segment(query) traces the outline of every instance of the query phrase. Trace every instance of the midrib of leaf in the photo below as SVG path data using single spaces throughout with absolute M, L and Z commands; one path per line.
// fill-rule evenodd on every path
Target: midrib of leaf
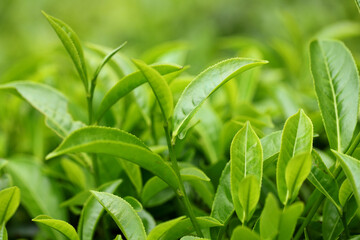
M 339 151 L 341 151 L 341 144 L 340 131 L 339 120 L 338 116 L 339 116 L 337 105 L 337 96 L 336 96 L 333 84 L 333 79 L 331 76 L 330 70 L 328 67 L 328 59 L 321 45 L 322 44 L 319 44 L 319 48 L 321 53 L 323 57 L 325 62 L 324 64 L 326 69 L 330 84 L 332 96 L 333 96 L 335 114 L 336 123 L 337 139 L 338 144 L 337 149 Z
M 0 220 L 0 223 L 3 223 L 5 220 L 6 215 L 7 211 L 8 208 L 15 192 L 15 189 L 12 193 L 12 194 L 10 198 L 10 199 L 6 205 L 6 206 L 3 218 Z
M 244 152 L 244 160 L 245 158 L 244 165 L 244 174 L 243 178 L 245 178 L 247 174 L 246 175 L 247 169 L 247 153 L 248 137 L 248 125 L 246 125 L 245 137 Z
M 295 152 L 297 143 L 298 143 L 299 129 L 300 121 L 301 123 L 302 115 L 300 111 L 299 116 L 298 122 L 297 124 L 296 133 L 295 140 L 292 151 L 291 158 L 294 157 Z M 290 160 L 289 158 L 288 163 Z

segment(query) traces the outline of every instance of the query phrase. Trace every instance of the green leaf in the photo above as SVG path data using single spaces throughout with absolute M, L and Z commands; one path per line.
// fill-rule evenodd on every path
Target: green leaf
M 347 179 L 345 179 L 341 186 L 339 190 L 339 196 L 338 194 L 339 201 L 342 206 L 345 206 L 346 203 L 352 194 L 353 193 L 352 188 L 352 187 L 349 180 Z
M 152 89 L 159 103 L 159 105 L 163 114 L 165 119 L 167 120 L 171 118 L 173 113 L 173 99 L 171 91 L 167 83 L 160 73 L 146 64 L 142 61 L 138 60 L 133 60 L 134 63 L 139 69 L 145 77 Z
M 126 173 L 129 178 L 131 182 L 134 186 L 138 194 L 140 194 L 142 190 L 142 179 L 141 170 L 139 166 L 131 162 L 120 159 L 119 159 L 122 167 Z
M 147 181 L 143 189 L 141 197 L 143 205 L 147 207 L 152 207 L 160 205 L 164 203 L 174 197 L 175 195 L 174 191 L 168 187 L 168 186 L 164 181 L 157 177 L 153 177 Z
M 5 227 L 5 223 L 3 223 L 0 227 L 0 240 L 8 240 L 8 236 L 7 231 Z
M 206 238 L 201 238 L 192 236 L 187 236 L 183 237 L 179 240 L 210 240 Z
M 229 220 L 233 213 L 235 209 L 234 208 L 233 202 L 231 194 L 230 168 L 230 163 L 227 163 L 227 164 L 222 172 L 219 182 L 219 183 L 215 196 L 212 207 L 211 213 L 211 217 L 215 218 L 216 219 L 223 224 Z
M 4 167 L 6 166 L 7 162 L 6 160 L 2 159 L 0 159 L 0 170 Z
M 174 110 L 173 127 L 173 143 L 177 135 L 184 130 L 186 126 L 197 111 L 207 98 L 215 91 L 228 81 L 238 75 L 238 74 L 256 66 L 262 65 L 267 63 L 267 61 L 256 60 L 241 58 L 233 58 L 218 63 L 210 67 L 201 73 L 186 87 L 176 105 Z
M 243 213 L 241 219 L 242 222 L 246 222 L 250 220 L 259 200 L 260 196 L 260 184 L 257 177 L 256 177 L 252 175 L 247 175 L 246 177 L 242 179 L 239 185 L 239 190 L 238 195 L 241 206 L 243 210 Z
M 135 198 L 130 196 L 125 196 L 127 197 L 122 198 L 129 203 L 136 212 L 139 212 L 143 210 L 143 208 L 140 202 Z
M 354 60 L 350 52 L 342 42 L 331 40 L 316 40 L 310 43 L 311 69 L 314 81 L 317 98 L 323 121 L 330 145 L 332 149 L 342 152 L 346 150 L 350 143 L 354 132 L 357 121 L 359 97 L 359 78 L 357 68 Z
M 287 200 L 286 170 L 287 165 L 291 158 L 300 153 L 311 153 L 312 148 L 313 134 L 313 127 L 310 118 L 301 110 L 286 120 L 282 134 L 282 136 L 279 157 L 277 164 L 276 174 L 276 178 L 278 193 L 280 200 L 285 204 Z
M 264 169 L 277 159 L 280 151 L 282 131 L 276 131 L 260 139 L 263 150 L 263 161 Z
M 44 115 L 50 128 L 61 137 L 65 137 L 66 136 L 73 131 L 85 125 L 78 121 L 74 121 L 71 116 L 68 112 L 68 101 L 64 95 L 51 87 L 44 84 L 37 83 L 25 81 L 18 81 L 2 85 L 0 85 L 0 90 L 16 90 L 17 93 L 28 102 L 36 109 Z
M 275 238 L 278 233 L 281 214 L 281 212 L 279 208 L 277 199 L 270 192 L 267 197 L 265 203 L 265 205 L 260 217 L 260 234 L 262 239 L 275 239 Z
M 180 169 L 180 173 L 181 175 L 183 180 L 195 180 L 210 181 L 210 180 L 206 174 L 201 170 L 199 168 L 193 167 L 188 167 Z
M 279 231 L 278 240 L 288 240 L 292 239 L 292 238 L 296 225 L 298 219 L 301 215 L 303 211 L 304 207 L 303 203 L 299 202 L 297 202 L 289 206 L 285 207 L 281 215 L 280 223 L 279 224 Z
M 257 233 L 252 231 L 248 228 L 244 226 L 237 226 L 239 227 L 235 228 L 231 236 L 231 240 L 238 240 L 242 239 L 251 240 L 260 240 L 260 236 Z
M 16 211 L 20 203 L 20 192 L 19 188 L 15 186 L 16 187 L 13 187 L 7 188 L 1 191 L 0 192 L 0 225 L 5 224 L 13 215 Z
M 83 82 L 86 91 L 88 91 L 88 81 L 85 61 L 82 47 L 79 39 L 75 32 L 65 23 L 62 21 L 49 15 L 44 12 L 42 12 L 49 22 L 55 31 L 71 58 L 80 77 Z
M 286 167 L 285 176 L 287 191 L 286 198 L 285 202 L 291 202 L 295 200 L 302 185 L 304 181 L 305 181 L 311 170 L 312 162 L 310 153 L 301 153 L 303 154 L 298 154 L 291 158 Z
M 79 236 L 77 234 L 76 230 L 68 223 L 64 221 L 51 218 L 51 217 L 44 215 L 40 215 L 33 219 L 32 220 L 32 221 L 41 223 L 54 229 L 58 231 L 67 237 L 68 239 L 73 240 L 79 240 Z
M 122 240 L 122 236 L 121 235 L 117 235 L 114 240 Z
M 195 231 L 191 222 L 189 218 L 179 217 L 179 218 L 162 223 L 156 226 L 150 233 L 147 240 L 176 240 L 191 233 Z M 206 217 L 196 217 L 197 221 L 202 229 L 211 227 L 222 226 L 216 219 L 210 217 L 204 216 Z
M 360 173 L 360 162 L 359 160 L 352 157 L 333 150 L 332 151 L 337 157 L 340 161 L 340 163 L 345 174 L 350 183 L 351 184 L 355 199 L 356 199 L 358 206 L 360 206 L 360 177 L 359 179 Z
M 111 128 L 99 127 L 85 127 L 74 132 L 70 135 L 51 153 L 47 157 L 47 159 L 55 157 L 64 154 L 80 152 L 99 153 L 112 155 L 137 164 L 151 172 L 162 179 L 172 187 L 172 188 L 177 189 L 179 185 L 178 179 L 175 173 L 168 163 L 163 160 L 160 156 L 150 151 L 142 141 L 130 134 L 121 130 Z
M 262 177 L 262 170 L 263 166 L 262 157 L 262 147 L 259 139 L 254 131 L 251 127 L 248 121 L 243 128 L 236 134 L 232 142 L 230 152 L 230 160 L 231 190 L 232 198 L 235 208 L 237 214 L 240 220 L 244 222 L 246 216 L 244 210 L 246 210 L 240 201 L 240 195 L 239 188 L 243 179 L 249 175 L 253 175 L 257 179 L 259 186 L 261 185 Z M 260 187 L 256 191 L 260 192 Z
M 360 12 L 360 0 L 355 0 L 355 2 L 359 12 Z
M 147 82 L 145 76 L 140 72 L 142 71 L 138 71 L 128 75 L 124 77 L 118 82 L 107 92 L 102 101 L 97 112 L 97 118 L 98 122 L 100 119 L 110 107 L 127 94 L 139 86 Z M 159 65 L 153 65 L 152 68 L 159 72 L 159 73 L 165 77 L 173 72 L 180 71 L 182 67 L 174 65 L 164 64 Z
M 71 160 L 67 159 L 61 159 L 61 165 L 64 170 L 68 180 L 70 180 L 71 183 L 83 190 L 88 189 L 87 181 L 86 176 L 83 170 L 78 164 Z
M 82 240 L 93 240 L 93 235 L 95 231 L 96 226 L 104 210 L 103 206 L 89 193 L 90 195 L 85 203 L 80 216 L 78 227 L 78 234 Z M 121 184 L 122 180 L 118 180 L 104 184 L 97 189 L 103 192 L 113 193 L 118 187 Z
M 115 222 L 127 239 L 137 239 L 142 240 L 140 239 L 146 240 L 146 234 L 145 229 L 142 222 L 140 218 L 130 204 L 123 199 L 119 197 L 109 193 L 99 192 L 95 191 L 91 191 L 95 198 L 98 200 Z

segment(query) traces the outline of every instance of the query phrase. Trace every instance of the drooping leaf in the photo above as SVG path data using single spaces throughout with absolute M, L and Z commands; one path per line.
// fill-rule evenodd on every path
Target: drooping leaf
M 242 239 L 253 240 L 259 240 L 261 239 L 259 235 L 255 232 L 252 231 L 248 228 L 244 226 L 239 226 L 235 228 L 231 236 L 231 240 L 238 240 Z
M 74 121 L 71 116 L 68 112 L 68 101 L 65 96 L 56 90 L 51 87 L 44 84 L 37 83 L 26 81 L 19 81 L 1 85 L 0 86 L 0 90 L 9 91 L 14 90 L 23 98 L 46 117 L 49 127 L 62 138 L 66 136 L 73 131 L 85 125 L 78 121 Z
M 357 121 L 359 97 L 359 78 L 356 65 L 350 52 L 342 42 L 331 40 L 316 40 L 310 43 L 311 69 L 314 81 L 316 93 L 325 128 L 331 148 L 340 152 L 345 151 L 351 141 Z
M 98 200 L 115 222 L 127 239 L 133 239 L 146 240 L 146 234 L 145 229 L 142 222 L 140 218 L 131 205 L 121 198 L 112 194 L 103 192 L 91 191 L 95 198 Z
M 174 110 L 173 127 L 173 142 L 176 137 L 186 126 L 199 108 L 210 95 L 216 90 L 228 81 L 242 72 L 259 65 L 266 64 L 266 61 L 238 58 L 234 58 L 223 61 L 210 67 L 198 75 L 185 89 L 176 105 Z
M 79 240 L 79 236 L 78 236 L 76 231 L 73 226 L 72 226 L 68 223 L 64 221 L 51 218 L 51 217 L 44 215 L 40 215 L 33 219 L 32 220 L 32 221 L 41 223 L 54 229 L 58 231 L 67 237 L 68 239 L 73 240 Z
M 156 97 L 160 107 L 165 119 L 170 119 L 171 116 L 172 118 L 173 110 L 173 99 L 171 91 L 167 83 L 160 73 L 143 62 L 139 60 L 133 60 L 133 61 L 145 77 L 152 89 Z
M 112 155 L 137 164 L 158 176 L 175 189 L 177 189 L 179 184 L 178 179 L 175 173 L 168 163 L 163 160 L 160 156 L 150 151 L 143 142 L 134 136 L 121 130 L 102 127 L 85 127 L 74 132 L 70 135 L 51 153 L 46 157 L 49 159 L 63 154 L 79 152 L 102 153 Z
M 303 203 L 301 202 L 297 202 L 293 204 L 284 208 L 283 212 L 282 212 L 280 221 L 279 226 L 279 231 L 278 240 L 288 240 L 292 239 L 292 238 L 296 225 L 298 219 L 301 215 L 303 211 L 304 207 Z
M 260 217 L 260 234 L 261 238 L 266 239 L 273 239 L 277 236 L 279 229 L 279 225 L 281 216 L 281 212 L 278 205 L 277 199 L 271 194 L 269 194 L 266 199 L 264 207 Z
M 83 240 L 91 240 L 95 231 L 96 226 L 104 210 L 103 206 L 89 193 L 90 195 L 85 203 L 80 216 L 78 227 L 78 231 L 79 237 Z M 98 188 L 98 191 L 113 193 L 120 184 L 121 184 L 122 180 L 117 180 L 112 182 L 104 184 Z
M 286 172 L 286 168 L 291 158 L 300 153 L 311 153 L 312 148 L 313 134 L 313 127 L 310 118 L 301 110 L 294 115 L 287 119 L 283 129 L 279 157 L 277 164 L 276 174 L 276 178 L 278 193 L 280 199 L 284 204 L 287 200 L 286 195 L 287 197 Z
M 86 66 L 82 47 L 79 39 L 75 32 L 65 23 L 62 21 L 49 15 L 44 12 L 42 12 L 49 22 L 60 39 L 71 58 L 80 77 L 83 82 L 86 91 L 88 91 L 88 82 Z
M 349 180 L 347 179 L 345 179 L 341 186 L 339 190 L 339 196 L 338 196 L 340 204 L 344 207 L 347 201 L 350 197 L 353 192 L 352 187 Z
M 155 227 L 150 233 L 147 240 L 176 240 L 191 233 L 195 231 L 191 222 L 189 218 L 182 217 L 162 223 Z M 197 221 L 201 228 L 207 228 L 219 226 L 223 225 L 215 219 L 210 217 L 204 216 L 206 217 L 197 217 Z
M 303 154 L 298 154 L 291 158 L 286 167 L 285 173 L 286 187 L 287 187 L 286 202 L 291 202 L 295 200 L 302 185 L 304 181 L 305 181 L 311 170 L 312 161 L 311 158 L 311 154 L 309 153 L 301 153 Z
M 96 119 L 99 120 L 109 108 L 113 105 L 119 100 L 134 89 L 143 84 L 147 81 L 145 77 L 141 72 L 142 71 L 138 71 L 128 75 L 124 77 L 118 82 L 107 92 L 102 101 L 100 105 L 98 110 Z M 174 65 L 164 64 L 159 65 L 153 65 L 152 67 L 162 75 L 166 76 L 167 75 L 177 71 L 181 71 L 182 67 Z
M 12 216 L 16 211 L 20 203 L 20 192 L 19 188 L 15 186 L 16 187 L 12 187 L 4 189 L 0 192 L 0 225 L 5 224 Z
M 236 212 L 241 221 L 244 221 L 244 208 L 241 203 L 239 197 L 239 188 L 243 179 L 249 175 L 253 175 L 257 180 L 261 187 L 263 162 L 262 161 L 262 147 L 259 139 L 254 131 L 251 127 L 248 121 L 243 128 L 236 134 L 232 142 L 230 152 L 230 164 L 231 186 L 231 190 L 232 198 Z M 260 188 L 256 190 L 260 192 Z
M 243 213 L 241 219 L 242 223 L 250 220 L 259 200 L 260 196 L 260 184 L 257 177 L 254 176 L 249 174 L 241 180 L 241 181 L 238 188 L 239 190 L 238 195 L 241 206 L 243 210 Z

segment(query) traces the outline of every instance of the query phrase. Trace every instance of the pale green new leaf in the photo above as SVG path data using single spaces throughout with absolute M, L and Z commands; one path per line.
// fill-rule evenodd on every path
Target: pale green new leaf
M 353 192 L 352 187 L 349 180 L 347 179 L 345 179 L 341 186 L 339 190 L 339 196 L 338 196 L 340 204 L 343 206 L 344 206 L 352 194 Z
M 311 158 L 311 154 L 309 153 L 301 153 L 303 154 L 298 154 L 291 158 L 286 167 L 285 173 L 285 177 L 287 190 L 286 198 L 285 202 L 291 202 L 295 200 L 302 185 L 304 181 L 305 181 L 311 170 L 312 161 Z
M 242 222 L 246 222 L 250 220 L 259 200 L 260 196 L 260 184 L 257 177 L 256 177 L 252 175 L 248 175 L 244 178 L 243 178 L 241 182 L 240 182 L 238 195 L 241 206 L 243 210 L 243 213 L 241 219 Z
M 265 205 L 260 217 L 260 235 L 262 239 L 274 239 L 275 237 L 278 233 L 281 214 L 281 212 L 279 208 L 277 199 L 270 193 L 267 197 L 265 203 Z
M 292 238 L 296 225 L 298 219 L 301 215 L 303 211 L 304 207 L 303 203 L 301 202 L 297 202 L 285 208 L 284 209 L 282 213 L 279 225 L 279 231 L 278 240 L 288 240 L 292 239 Z
M 78 227 L 78 233 L 81 239 L 84 240 L 91 240 L 95 231 L 96 226 L 104 210 L 103 206 L 89 193 L 90 195 L 84 205 L 80 216 Z M 117 180 L 112 182 L 104 184 L 98 188 L 98 191 L 113 193 L 118 187 L 121 184 L 122 180 Z
M 264 169 L 272 163 L 277 159 L 280 151 L 282 131 L 276 131 L 260 139 L 263 150 L 263 161 Z
M 167 120 L 171 118 L 173 113 L 173 99 L 171 91 L 166 81 L 159 72 L 152 68 L 142 61 L 138 60 L 133 60 L 134 63 L 139 69 L 145 77 L 152 89 L 159 103 L 159 105 L 163 114 L 165 119 Z
M 248 121 L 243 128 L 236 134 L 232 142 L 230 150 L 230 166 L 231 186 L 231 190 L 232 198 L 236 212 L 241 221 L 244 221 L 244 209 L 240 201 L 239 194 L 239 188 L 243 179 L 249 175 L 253 175 L 257 179 L 259 186 L 261 186 L 263 165 L 262 158 L 262 147 L 259 139 L 254 131 L 251 127 Z M 256 190 L 260 193 L 260 187 Z
M 125 196 L 127 197 L 122 198 L 129 203 L 136 212 L 141 212 L 143 209 L 143 207 L 141 203 L 135 198 L 130 196 Z
M 28 102 L 36 109 L 44 115 L 47 119 L 48 124 L 51 129 L 61 137 L 65 137 L 66 136 L 73 131 L 85 125 L 78 121 L 74 121 L 71 116 L 68 112 L 68 101 L 64 95 L 51 87 L 44 84 L 37 83 L 26 81 L 18 81 L 2 85 L 0 85 L 0 91 L 2 90 L 9 91 L 14 90 L 23 98 Z
M 252 231 L 248 228 L 244 226 L 237 226 L 239 227 L 235 228 L 231 236 L 231 240 L 238 240 L 242 239 L 251 240 L 259 240 L 261 239 L 259 235 L 255 232 Z
M 188 167 L 180 169 L 180 173 L 182 177 L 183 180 L 195 180 L 210 181 L 209 177 L 201 170 L 199 168 L 193 167 Z
M 95 191 L 91 191 L 95 198 L 98 200 L 115 222 L 127 239 L 131 239 L 146 240 L 146 234 L 145 229 L 141 220 L 139 216 L 129 203 L 123 199 L 119 197 L 109 193 L 99 192 Z
M 20 203 L 20 192 L 19 188 L 15 186 L 16 187 L 12 187 L 4 189 L 0 192 L 0 225 L 5 224 L 12 216 L 16 211 Z
M 173 140 L 174 142 L 176 137 L 183 130 L 200 107 L 209 96 L 229 80 L 241 73 L 256 66 L 262 65 L 267 63 L 267 61 L 256 60 L 241 58 L 233 58 L 218 63 L 205 70 L 201 73 L 186 87 L 176 105 L 174 110 L 173 125 Z
M 80 77 L 83 82 L 86 91 L 88 91 L 88 83 L 86 67 L 83 51 L 79 38 L 76 34 L 67 24 L 60 20 L 49 15 L 44 12 L 42 12 L 49 22 L 53 28 L 66 49 L 71 58 Z
M 110 107 L 127 94 L 136 88 L 143 84 L 147 82 L 146 77 L 140 72 L 142 71 L 138 71 L 127 75 L 118 82 L 107 92 L 102 101 L 97 112 L 97 117 L 95 118 L 99 121 L 100 119 Z M 156 65 L 150 66 L 165 77 L 170 74 L 179 71 L 184 68 L 179 66 L 166 64 L 162 64 L 160 65 Z
M 61 165 L 64 170 L 67 177 L 70 182 L 76 186 L 80 187 L 81 191 L 82 190 L 88 189 L 88 185 L 87 181 L 86 176 L 83 169 L 76 163 L 74 161 L 64 158 L 65 159 L 61 159 Z
M 8 240 L 8 236 L 7 231 L 5 227 L 5 223 L 3 223 L 2 225 L 1 223 L 0 230 L 0 240 Z
M 68 223 L 64 221 L 51 218 L 51 217 L 44 215 L 40 215 L 33 219 L 32 220 L 32 221 L 41 223 L 54 229 L 58 231 L 67 237 L 68 239 L 73 240 L 79 240 L 79 236 L 78 236 L 76 231 L 73 226 L 72 226 Z
M 125 160 L 119 159 L 121 165 L 124 170 L 129 178 L 131 182 L 134 186 L 138 194 L 140 194 L 142 190 L 142 179 L 141 170 L 139 166 L 131 162 Z
M 359 97 L 359 80 L 358 71 L 354 60 L 350 52 L 342 42 L 331 40 L 315 40 L 310 45 L 311 65 L 311 69 L 314 81 L 316 93 L 325 128 L 331 148 L 340 152 L 344 152 L 349 145 L 353 135 L 357 121 Z
M 142 141 L 130 134 L 121 130 L 111 128 L 99 127 L 85 127 L 74 132 L 70 135 L 51 153 L 47 157 L 47 159 L 55 157 L 64 154 L 80 152 L 99 153 L 112 155 L 137 164 L 151 172 L 162 179 L 172 187 L 172 188 L 177 189 L 179 185 L 178 179 L 175 173 L 168 163 L 163 160 L 160 156 L 150 151 Z
M 287 119 L 282 134 L 281 144 L 278 162 L 277 161 L 276 177 L 277 187 L 279 198 L 285 205 L 287 193 L 287 188 L 285 176 L 286 170 L 287 165 L 291 158 L 300 153 L 311 153 L 312 148 L 313 136 L 313 126 L 311 121 L 309 117 L 301 110 L 294 115 Z

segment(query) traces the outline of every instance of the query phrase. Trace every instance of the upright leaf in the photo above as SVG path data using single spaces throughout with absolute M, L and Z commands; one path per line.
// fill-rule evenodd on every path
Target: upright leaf
M 316 40 L 310 43 L 311 69 L 314 81 L 317 98 L 326 131 L 331 148 L 340 152 L 345 151 L 349 145 L 353 135 L 357 121 L 359 97 L 359 80 L 358 71 L 354 60 L 350 52 L 342 42 L 331 40 Z
M 347 179 L 345 179 L 341 186 L 339 190 L 339 196 L 338 196 L 340 204 L 344 207 L 348 200 L 351 196 L 353 192 L 352 187 L 349 180 Z
M 260 232 L 261 238 L 266 239 L 274 239 L 277 235 L 279 230 L 279 226 L 281 214 L 281 212 L 279 208 L 277 199 L 271 194 L 269 194 L 266 199 L 264 207 L 260 217 Z
M 44 115 L 50 128 L 61 137 L 65 137 L 66 136 L 73 131 L 85 125 L 78 121 L 74 121 L 71 116 L 68 112 L 68 101 L 65 96 L 56 90 L 51 87 L 44 84 L 37 83 L 26 81 L 18 81 L 2 85 L 0 85 L 0 91 L 3 90 L 7 91 L 14 90 L 22 97 L 28 102 L 36 109 Z
M 86 66 L 84 58 L 83 50 L 79 39 L 75 32 L 65 23 L 62 21 L 49 15 L 44 12 L 42 12 L 49 22 L 55 31 L 71 58 L 80 77 L 83 82 L 86 91 L 88 91 L 88 82 Z
M 282 132 L 280 131 L 276 131 L 260 139 L 263 150 L 263 160 L 264 168 L 265 168 L 271 164 L 271 163 L 277 159 L 280 151 L 281 142 L 281 138 Z
M 20 203 L 20 191 L 18 187 L 10 187 L 0 191 L 0 225 L 4 224 L 10 219 L 17 209 Z
M 178 179 L 174 171 L 167 162 L 166 162 L 158 155 L 150 151 L 143 142 L 134 136 L 121 130 L 102 127 L 85 127 L 74 132 L 70 135 L 51 153 L 46 158 L 52 158 L 64 154 L 80 152 L 99 153 L 112 155 L 137 164 L 151 172 L 162 179 L 172 187 L 172 188 L 177 189 L 179 185 Z
M 186 87 L 176 105 L 174 110 L 173 127 L 173 141 L 175 141 L 176 136 L 183 130 L 200 107 L 209 96 L 215 91 L 232 78 L 245 71 L 256 66 L 262 65 L 267 63 L 267 61 L 256 60 L 241 58 L 233 58 L 218 63 L 210 67 L 201 73 Z
M 287 194 L 286 177 L 286 168 L 291 158 L 300 153 L 311 153 L 312 148 L 313 134 L 313 127 L 310 118 L 301 110 L 294 115 L 287 119 L 282 134 L 281 144 L 278 162 L 277 163 L 276 178 L 278 193 L 280 200 L 285 204 L 287 199 L 286 198 Z
M 235 228 L 231 236 L 231 240 L 238 240 L 242 239 L 251 240 L 259 240 L 261 239 L 259 235 L 255 232 L 252 231 L 248 228 L 244 226 L 237 226 L 239 227 Z
M 8 236 L 7 231 L 5 227 L 5 223 L 4 223 L 0 225 L 0 240 L 8 240 Z
M 133 60 L 133 61 L 145 77 L 149 83 L 158 101 L 163 114 L 165 118 L 166 119 L 170 119 L 172 117 L 173 111 L 173 99 L 171 91 L 167 83 L 160 73 L 143 62 L 138 60 Z
M 241 221 L 244 221 L 244 207 L 240 201 L 239 194 L 239 188 L 243 179 L 249 175 L 253 175 L 257 179 L 259 186 L 261 186 L 263 162 L 262 161 L 262 147 L 259 139 L 254 131 L 251 127 L 248 121 L 243 128 L 236 134 L 232 142 L 230 152 L 230 159 L 231 190 L 232 198 L 235 208 L 237 214 Z M 260 187 L 256 191 L 260 192 Z
M 242 222 L 245 222 L 250 220 L 259 200 L 260 196 L 260 184 L 257 177 L 256 177 L 252 175 L 247 175 L 246 177 L 242 179 L 239 186 L 239 190 L 238 194 L 240 203 L 243 209 Z
M 51 217 L 44 215 L 40 215 L 33 219 L 32 221 L 41 223 L 50 227 L 58 231 L 64 235 L 70 240 L 79 240 L 79 236 L 77 234 L 76 230 L 68 223 L 64 221 L 51 218 Z
M 282 213 L 279 225 L 279 231 L 278 240 L 288 240 L 292 239 L 293 234 L 296 227 L 296 224 L 298 219 L 301 215 L 303 211 L 304 207 L 303 203 L 301 202 L 297 202 L 285 208 L 284 209 Z
M 109 193 L 91 191 L 95 198 L 98 200 L 115 222 L 127 239 L 133 239 L 146 240 L 146 234 L 145 229 L 142 222 L 140 218 L 130 204 L 123 199 L 119 197 Z

